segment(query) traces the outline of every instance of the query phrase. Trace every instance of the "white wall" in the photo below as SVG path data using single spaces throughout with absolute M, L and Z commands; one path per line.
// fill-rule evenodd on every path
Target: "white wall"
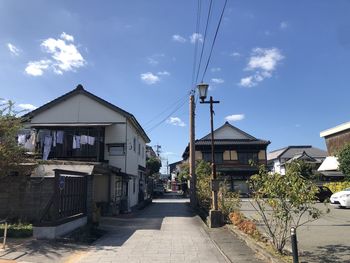
M 78 94 L 58 104 L 51 108 L 47 109 L 43 112 L 35 116 L 31 121 L 32 124 L 39 123 L 76 123 L 83 122 L 81 123 L 92 122 L 123 122 L 125 118 L 124 116 L 110 109 L 98 102 L 94 100 L 83 94 Z

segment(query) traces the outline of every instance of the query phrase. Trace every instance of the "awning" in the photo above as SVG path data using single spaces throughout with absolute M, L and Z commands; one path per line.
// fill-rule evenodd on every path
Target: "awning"
M 85 173 L 91 175 L 93 171 L 95 165 L 89 165 L 91 164 L 86 165 L 82 164 L 40 164 L 42 165 L 38 165 L 32 173 L 32 177 L 54 177 L 55 175 L 54 169 L 59 169 L 64 170 L 75 171 Z
M 27 126 L 34 127 L 86 127 L 103 126 L 109 126 L 113 124 L 114 123 L 110 122 L 108 123 L 31 123 Z
M 334 171 L 338 170 L 339 162 L 337 161 L 337 157 L 333 156 L 328 156 L 322 163 L 318 169 L 318 171 L 322 172 L 323 171 Z
M 338 171 L 323 171 L 321 172 L 320 172 L 323 176 L 328 177 L 344 177 L 344 174 Z

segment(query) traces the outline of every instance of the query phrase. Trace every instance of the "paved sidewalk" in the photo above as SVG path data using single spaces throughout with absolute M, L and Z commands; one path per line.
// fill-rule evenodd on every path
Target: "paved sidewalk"
M 92 250 L 86 254 L 80 259 L 79 263 L 106 262 L 192 262 L 205 263 L 228 262 L 259 262 L 255 257 L 253 252 L 237 239 L 233 243 L 226 239 L 226 250 L 234 250 L 229 255 L 237 258 L 233 260 L 229 260 L 211 239 L 204 229 L 200 218 L 194 214 L 187 204 L 188 199 L 160 199 L 154 201 L 154 203 L 143 210 L 132 216 L 119 218 L 102 218 L 101 226 L 110 232 L 97 242 Z M 216 231 L 210 231 L 210 235 L 221 235 Z M 225 240 L 226 236 L 221 241 Z

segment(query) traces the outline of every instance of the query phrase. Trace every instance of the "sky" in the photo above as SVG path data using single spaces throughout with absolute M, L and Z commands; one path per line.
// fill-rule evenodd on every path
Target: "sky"
M 210 0 L 202 0 L 199 25 L 196 31 L 198 1 L 192 0 L 84 1 L 0 0 L 0 98 L 14 100 L 19 109 L 32 110 L 70 91 L 80 84 L 87 90 L 133 114 L 153 141 L 149 145 L 161 145 L 163 160 L 171 163 L 179 160 L 189 140 L 189 91 L 202 80 L 210 86 L 209 94 L 221 103 L 214 106 L 215 114 L 214 125 L 216 129 L 227 121 L 255 137 L 271 141 L 268 151 L 291 145 L 312 145 L 325 150 L 325 140 L 319 136 L 321 131 L 349 121 L 350 73 L 350 1 L 313 0 L 309 1 L 250 0 L 228 1 L 205 75 L 204 70 L 225 0 L 213 1 L 207 32 L 205 33 Z M 201 138 L 210 132 L 209 105 L 196 103 L 196 139 Z M 204 43 L 203 56 L 198 72 L 200 52 Z M 195 54 L 197 45 L 197 61 Z

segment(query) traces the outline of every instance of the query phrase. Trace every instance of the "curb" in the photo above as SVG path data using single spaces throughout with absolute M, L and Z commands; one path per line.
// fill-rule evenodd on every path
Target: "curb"
M 253 239 L 249 236 L 236 229 L 233 227 L 228 227 L 227 225 L 223 226 L 232 234 L 233 234 L 237 236 L 242 240 L 254 251 L 264 257 L 264 259 L 271 263 L 285 263 L 285 261 L 278 258 L 269 252 L 263 247 Z
M 229 257 L 225 254 L 215 241 L 211 238 L 208 232 L 208 227 L 202 219 L 197 215 L 198 220 L 200 221 L 202 225 L 202 229 L 203 229 L 205 233 L 208 237 L 212 243 L 218 250 L 220 253 L 224 258 L 226 262 L 231 263 L 232 263 L 232 262 Z

